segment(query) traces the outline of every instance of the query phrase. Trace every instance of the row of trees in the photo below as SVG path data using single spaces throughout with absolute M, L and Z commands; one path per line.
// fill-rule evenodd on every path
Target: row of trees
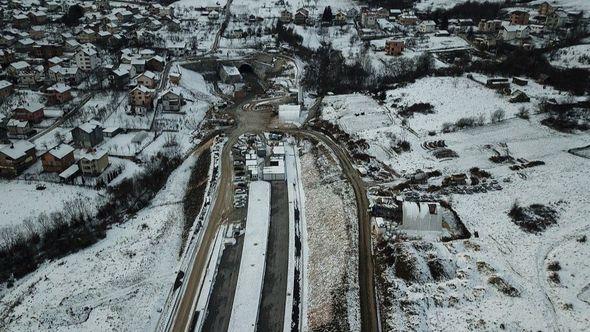
M 124 222 L 129 217 L 148 205 L 159 190 L 163 187 L 172 171 L 181 163 L 180 155 L 163 155 L 159 154 L 150 160 L 143 171 L 132 178 L 126 179 L 116 186 L 107 188 L 108 201 L 95 210 L 84 201 L 79 199 L 65 204 L 62 211 L 49 214 L 42 214 L 35 219 L 25 221 L 23 230 L 5 229 L 0 230 L 0 283 L 22 277 L 36 269 L 38 265 L 46 260 L 58 258 L 87 247 L 95 243 L 106 236 L 106 230 L 109 225 Z

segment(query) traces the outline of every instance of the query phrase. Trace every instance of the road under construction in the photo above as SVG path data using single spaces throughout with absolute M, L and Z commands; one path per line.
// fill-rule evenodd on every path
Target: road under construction
M 265 98 L 260 86 L 256 81 L 256 77 L 250 77 L 246 80 L 250 86 L 247 90 L 247 94 L 223 111 L 233 115 L 235 121 L 233 126 L 224 130 L 222 134 L 225 140 L 219 159 L 219 176 L 216 193 L 211 199 L 209 219 L 201 231 L 200 242 L 190 260 L 192 263 L 184 273 L 182 294 L 178 294 L 178 298 L 170 317 L 161 318 L 169 324 L 158 324 L 158 331 L 193 331 L 200 312 L 195 312 L 195 305 L 202 289 L 202 282 L 206 273 L 212 248 L 220 228 L 236 218 L 236 210 L 234 206 L 234 176 L 232 148 L 243 134 L 261 134 L 265 132 L 281 132 L 296 137 L 322 143 L 330 149 L 337 158 L 345 177 L 354 189 L 359 227 L 359 270 L 361 321 L 361 331 L 379 331 L 378 315 L 374 281 L 374 274 L 368 202 L 365 186 L 347 151 L 335 142 L 330 136 L 307 127 L 297 128 L 277 126 L 272 120 L 276 117 L 272 110 L 256 107 L 261 104 L 286 102 L 284 97 Z M 220 320 L 217 325 L 208 325 L 212 330 L 225 330 L 229 316 Z M 239 263 L 240 251 L 235 251 L 233 259 Z M 226 304 L 225 312 L 232 306 Z M 216 322 L 207 321 L 207 325 Z M 233 301 L 230 296 L 226 301 Z M 170 314 L 167 310 L 162 314 Z

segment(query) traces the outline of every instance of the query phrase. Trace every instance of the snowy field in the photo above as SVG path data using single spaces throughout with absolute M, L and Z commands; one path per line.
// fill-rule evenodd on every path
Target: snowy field
M 144 331 L 153 330 L 159 317 L 159 311 L 175 278 L 182 228 L 183 213 L 180 193 L 184 192 L 195 157 L 190 157 L 172 174 L 163 190 L 158 193 L 150 206 L 140 211 L 134 218 L 108 231 L 105 239 L 88 248 L 58 260 L 46 263 L 37 270 L 16 283 L 15 287 L 5 291 L 0 302 L 0 331 Z
M 575 68 L 590 69 L 590 44 L 582 44 L 563 48 L 559 49 L 553 53 L 546 55 L 552 65 L 557 67 L 566 68 Z
M 415 4 L 415 8 L 419 10 L 434 10 L 438 8 L 447 9 L 454 7 L 456 5 L 467 2 L 469 0 L 419 0 Z M 502 0 L 471 0 L 471 2 L 482 2 L 480 3 L 487 2 L 505 2 Z M 580 0 L 583 1 L 585 0 Z
M 531 81 L 524 87 L 512 85 L 512 89 L 517 89 L 521 90 L 531 97 L 531 102 L 525 103 L 509 103 L 508 98 L 485 86 L 466 77 L 428 77 L 419 80 L 402 88 L 388 91 L 386 104 L 390 106 L 395 103 L 398 107 L 407 107 L 417 103 L 429 103 L 434 106 L 434 114 L 415 114 L 408 119 L 409 126 L 417 132 L 438 131 L 445 122 L 454 122 L 462 118 L 482 115 L 486 118 L 485 122 L 489 122 L 491 113 L 499 109 L 505 110 L 506 117 L 513 117 L 522 106 L 534 112 L 541 97 L 564 97 L 556 91 L 550 88 L 543 89 L 543 87 Z M 485 77 L 473 76 L 485 83 Z
M 401 173 L 412 173 L 419 169 L 441 171 L 443 175 L 467 172 L 473 167 L 478 167 L 491 173 L 494 179 L 501 180 L 503 190 L 469 195 L 452 195 L 447 198 L 470 231 L 479 233 L 479 238 L 442 244 L 434 243 L 430 253 L 434 252 L 443 260 L 444 280 L 433 280 L 423 276 L 431 273 L 426 270 L 419 282 L 408 282 L 395 277 L 393 268 L 387 269 L 388 279 L 394 286 L 388 290 L 394 307 L 385 314 L 387 326 L 395 330 L 415 329 L 422 330 L 497 330 L 503 327 L 508 330 L 564 330 L 582 331 L 590 322 L 586 314 L 590 308 L 587 302 L 589 264 L 581 258 L 588 253 L 589 244 L 576 241 L 581 235 L 590 234 L 590 228 L 585 218 L 590 212 L 590 200 L 585 193 L 590 181 L 584 174 L 590 165 L 590 160 L 569 154 L 567 149 L 587 145 L 590 141 L 589 134 L 563 134 L 539 124 L 541 116 L 534 116 L 529 121 L 516 118 L 478 128 L 428 137 L 431 141 L 444 140 L 447 146 L 457 152 L 460 157 L 449 160 L 437 160 L 418 145 L 423 139 L 408 135 L 413 147 L 412 151 L 392 158 L 388 163 Z M 540 234 L 526 233 L 513 223 L 507 214 L 516 199 L 522 206 L 536 203 L 554 206 L 559 214 L 558 222 Z M 505 148 L 516 158 L 542 161 L 547 164 L 513 172 L 507 164 L 496 164 L 488 160 L 499 146 Z M 547 264 L 556 260 L 561 264 L 560 285 L 548 279 Z M 490 281 L 498 277 L 516 289 L 518 296 L 508 296 L 497 289 Z M 431 245 L 415 244 L 420 248 Z
M 101 192 L 84 187 L 74 186 L 50 183 L 42 183 L 46 186 L 46 190 L 35 190 L 39 182 L 15 181 L 0 180 L 0 214 L 0 228 L 15 226 L 17 230 L 27 218 L 35 218 L 41 213 L 49 214 L 56 211 L 61 211 L 67 202 L 77 199 L 81 199 L 91 202 L 95 201 Z

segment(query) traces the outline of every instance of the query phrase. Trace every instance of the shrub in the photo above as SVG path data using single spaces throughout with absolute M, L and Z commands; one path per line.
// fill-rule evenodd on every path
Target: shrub
M 490 116 L 490 121 L 493 123 L 495 123 L 503 121 L 505 118 L 505 111 L 501 109 L 497 109 L 497 110 L 493 112 Z
M 550 271 L 560 271 L 561 269 L 560 263 L 557 261 L 552 261 L 547 265 L 547 269 Z
M 518 114 L 516 114 L 519 118 L 528 120 L 530 118 L 529 111 L 529 110 L 524 107 L 521 107 L 517 113 Z

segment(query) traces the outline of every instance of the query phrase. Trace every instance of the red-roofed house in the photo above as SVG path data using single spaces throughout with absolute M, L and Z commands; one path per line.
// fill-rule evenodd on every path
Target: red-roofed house
M 61 144 L 48 151 L 42 155 L 42 164 L 44 171 L 49 172 L 55 172 L 60 173 L 62 172 L 75 163 L 74 148 L 66 144 Z

